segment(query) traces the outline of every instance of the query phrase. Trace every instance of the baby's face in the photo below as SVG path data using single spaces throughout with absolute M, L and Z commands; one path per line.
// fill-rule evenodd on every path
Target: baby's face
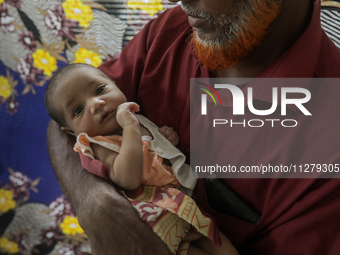
M 58 113 L 62 114 L 63 117 L 68 126 L 61 128 L 70 133 L 74 133 L 77 135 L 82 132 L 86 132 L 89 136 L 116 134 L 121 132 L 121 128 L 116 120 L 116 110 L 119 105 L 127 101 L 124 95 L 112 81 L 102 75 L 100 71 L 90 67 L 86 67 L 76 69 L 61 79 L 61 83 L 53 95 L 52 100 Z

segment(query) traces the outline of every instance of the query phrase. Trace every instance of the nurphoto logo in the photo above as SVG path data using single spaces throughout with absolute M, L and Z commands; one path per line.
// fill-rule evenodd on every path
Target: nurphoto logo
M 214 96 L 215 95 L 219 101 L 221 106 L 223 106 L 220 96 L 215 89 L 227 89 L 232 93 L 233 115 L 245 115 L 245 97 L 242 90 L 238 86 L 229 84 L 215 84 L 214 88 L 207 84 L 200 82 L 196 82 L 205 86 L 211 90 L 214 94 L 202 87 L 197 87 L 208 94 L 202 94 L 201 95 L 201 115 L 207 115 L 207 95 L 209 95 L 217 106 Z M 310 91 L 304 88 L 294 87 L 281 87 L 280 91 L 281 107 L 281 116 L 285 116 L 287 113 L 287 105 L 295 105 L 304 115 L 308 116 L 312 115 L 303 104 L 309 102 L 311 98 L 311 94 Z M 280 121 L 283 127 L 294 127 L 298 124 L 296 120 L 292 119 L 286 119 L 282 120 L 276 119 L 253 119 L 241 122 L 233 122 L 233 120 L 221 119 L 214 119 L 213 126 L 230 123 L 231 127 L 241 123 L 245 127 L 247 123 L 251 127 L 262 127 L 266 121 L 271 122 L 272 128 L 275 121 Z M 255 115 L 260 116 L 267 116 L 274 113 L 277 110 L 279 95 L 277 86 L 272 88 L 272 106 L 268 109 L 255 109 L 253 101 L 253 87 L 247 87 L 247 105 L 250 112 Z M 300 94 L 302 98 L 288 98 L 288 93 Z M 294 124 L 288 125 L 289 122 Z

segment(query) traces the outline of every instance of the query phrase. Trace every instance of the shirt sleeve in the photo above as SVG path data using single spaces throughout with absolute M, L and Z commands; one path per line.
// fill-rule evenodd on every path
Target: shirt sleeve
M 90 157 L 84 155 L 80 152 L 78 152 L 81 160 L 82 167 L 84 168 L 89 172 L 95 175 L 104 179 L 109 182 L 112 182 L 110 178 L 109 172 L 109 167 L 105 164 L 100 161 L 95 159 L 91 159 Z

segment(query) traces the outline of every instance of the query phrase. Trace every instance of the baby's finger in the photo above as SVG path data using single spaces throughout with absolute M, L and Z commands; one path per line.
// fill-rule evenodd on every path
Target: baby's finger
M 125 111 L 138 112 L 140 107 L 139 106 L 139 105 L 133 102 L 128 102 L 124 103 L 118 106 L 118 111 Z
M 169 141 L 170 142 L 175 146 L 179 143 L 179 137 L 177 133 L 178 132 L 175 132 L 173 133 L 168 137 L 167 138 Z
M 167 127 L 167 128 L 164 132 L 164 136 L 168 138 L 169 137 L 174 133 L 174 132 L 173 128 L 169 127 Z
M 175 140 L 173 141 L 172 142 L 173 145 L 176 146 L 178 145 L 179 141 L 179 136 L 177 135 Z
M 165 135 L 167 131 L 169 128 L 168 126 L 164 126 L 158 129 L 160 130 L 158 130 L 163 136 L 167 136 Z
M 134 112 L 138 112 L 140 110 L 140 106 L 136 103 L 132 102 L 130 104 L 129 102 L 129 107 L 130 111 Z
M 171 134 L 169 131 L 166 135 L 166 137 L 169 139 L 167 140 L 174 141 L 175 140 L 178 135 L 177 136 L 177 132 L 172 131 Z
M 171 127 L 170 126 L 166 132 L 167 135 L 169 136 L 173 134 L 174 132 L 173 128 Z

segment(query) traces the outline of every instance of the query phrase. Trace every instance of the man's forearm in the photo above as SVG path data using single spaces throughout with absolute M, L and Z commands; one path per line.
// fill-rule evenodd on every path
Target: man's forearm
M 89 173 L 84 169 L 82 168 L 79 155 L 73 151 L 73 146 L 75 142 L 75 138 L 61 131 L 58 125 L 52 120 L 48 128 L 47 141 L 50 159 L 53 168 L 59 184 L 63 192 L 75 209 L 78 215 L 84 213 L 90 213 L 89 210 L 100 207 L 102 205 L 93 203 L 100 203 L 103 198 L 103 203 L 107 203 L 107 198 L 112 200 L 116 199 L 123 203 L 129 204 L 125 199 L 121 197 L 113 187 L 104 180 Z M 92 197 L 94 201 L 90 201 Z
M 72 204 L 76 209 L 82 205 L 79 203 L 83 195 L 87 193 L 87 189 L 90 188 L 87 183 L 91 181 L 91 176 L 82 168 L 80 160 L 79 155 L 73 151 L 73 146 L 75 142 L 75 138 L 61 131 L 57 123 L 51 121 L 48 128 L 47 137 L 47 142 L 50 159 L 53 168 L 59 184 L 63 192 L 67 198 Z
M 47 140 L 50 159 L 58 181 L 64 193 L 75 209 L 81 226 L 91 241 L 91 245 L 93 250 L 93 254 L 99 255 L 116 254 L 123 254 L 140 255 L 145 254 L 156 255 L 166 255 L 170 254 L 168 249 L 160 239 L 139 217 L 136 211 L 126 199 L 119 195 L 115 189 L 104 180 L 89 173 L 81 167 L 79 156 L 73 152 L 73 146 L 75 139 L 63 133 L 55 122 L 51 121 L 48 129 Z

